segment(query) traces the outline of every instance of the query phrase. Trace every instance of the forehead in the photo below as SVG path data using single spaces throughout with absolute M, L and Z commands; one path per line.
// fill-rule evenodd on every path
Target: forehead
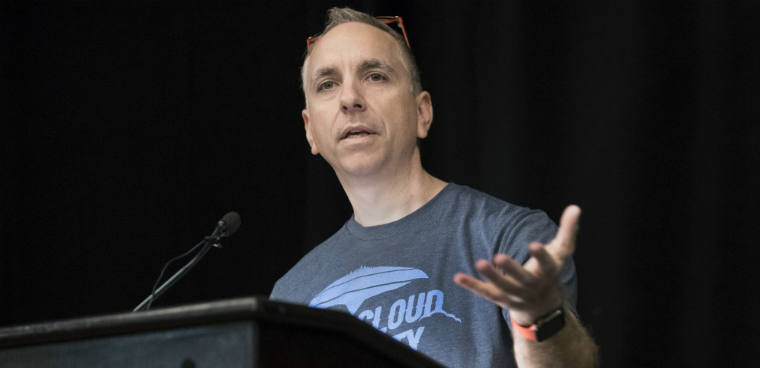
M 307 59 L 306 68 L 309 75 L 316 69 L 329 66 L 339 68 L 344 65 L 357 65 L 363 61 L 370 59 L 376 59 L 389 64 L 403 64 L 400 47 L 392 36 L 377 28 L 367 24 L 355 22 L 351 22 L 338 25 L 322 36 L 314 45 Z

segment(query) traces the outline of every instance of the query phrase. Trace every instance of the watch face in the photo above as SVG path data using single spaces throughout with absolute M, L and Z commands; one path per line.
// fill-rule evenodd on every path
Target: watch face
M 539 319 L 535 324 L 540 325 L 551 320 L 555 319 L 555 318 L 564 314 L 564 308 L 560 307 L 547 315 Z
M 536 332 L 535 330 L 536 341 L 542 341 L 548 339 L 559 331 L 564 327 L 565 323 L 564 311 L 562 307 L 541 320 L 536 325 Z

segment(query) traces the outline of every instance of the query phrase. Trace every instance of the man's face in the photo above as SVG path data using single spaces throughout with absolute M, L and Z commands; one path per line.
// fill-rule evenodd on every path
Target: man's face
M 373 175 L 400 169 L 410 164 L 417 153 L 416 138 L 425 138 L 432 118 L 432 108 L 429 95 L 426 91 L 414 96 L 407 66 L 403 61 L 401 48 L 390 35 L 374 27 L 361 23 L 352 22 L 339 25 L 324 34 L 314 46 L 304 66 L 304 88 L 308 106 L 302 111 L 307 137 L 313 154 L 320 154 L 333 168 L 339 177 Z

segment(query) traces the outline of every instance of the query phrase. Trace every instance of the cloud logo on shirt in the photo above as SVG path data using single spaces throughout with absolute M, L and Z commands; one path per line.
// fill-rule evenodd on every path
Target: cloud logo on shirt
M 426 284 L 417 284 L 418 290 L 411 289 L 409 295 L 392 300 L 378 300 L 374 303 L 364 303 L 375 296 L 403 287 L 417 279 L 430 279 L 426 273 L 416 268 L 384 266 L 380 267 L 361 267 L 336 280 L 316 295 L 309 303 L 309 307 L 326 308 L 337 306 L 345 306 L 351 314 L 362 320 L 367 322 L 377 329 L 408 345 L 416 350 L 422 340 L 426 326 L 431 324 L 422 321 L 435 315 L 442 315 L 462 324 L 462 319 L 444 309 L 444 292 L 437 289 L 418 289 Z
M 416 279 L 427 279 L 428 275 L 420 270 L 407 267 L 362 267 L 338 279 L 329 285 L 312 299 L 308 306 L 319 308 L 327 308 L 338 305 L 345 305 L 352 315 L 356 313 L 365 300 L 388 291 L 394 290 L 404 286 Z

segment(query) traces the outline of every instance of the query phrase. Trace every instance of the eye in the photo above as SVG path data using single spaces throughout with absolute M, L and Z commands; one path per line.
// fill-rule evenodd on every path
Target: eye
M 328 90 L 334 88 L 336 84 L 334 81 L 328 80 L 323 82 L 321 82 L 317 87 L 317 91 L 320 92 L 318 91 Z
M 377 82 L 384 81 L 388 79 L 386 76 L 380 73 L 374 72 L 375 73 L 371 73 L 367 76 L 370 81 Z

